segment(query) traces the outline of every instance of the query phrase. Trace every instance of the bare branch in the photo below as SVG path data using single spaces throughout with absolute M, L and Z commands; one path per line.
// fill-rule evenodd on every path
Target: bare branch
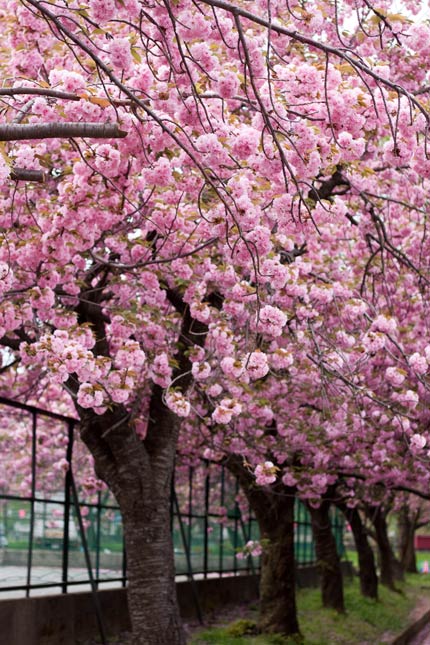
M 12 123 L 15 124 L 21 124 L 24 119 L 30 111 L 34 103 L 35 99 L 31 99 L 19 110 L 17 116 L 13 119 Z
M 59 138 L 81 137 L 92 138 L 122 138 L 127 136 L 127 132 L 119 129 L 119 125 L 112 123 L 55 122 L 50 123 L 26 124 L 6 124 L 0 125 L 0 141 L 10 141 L 34 139 Z
M 76 101 L 84 100 L 101 105 L 106 101 L 115 106 L 127 106 L 131 104 L 130 99 L 121 99 L 110 97 L 103 97 L 90 94 L 79 95 L 74 93 L 55 90 L 48 88 L 16 87 L 12 88 L 0 88 L 0 97 L 5 96 L 12 97 L 18 95 L 27 95 Z
M 373 483 L 371 484 L 384 486 L 387 490 L 405 492 L 410 493 L 419 497 L 426 500 L 430 500 L 430 493 L 413 488 L 408 486 L 398 485 L 392 485 L 388 486 L 384 480 L 371 482 Z M 366 476 L 359 473 L 350 472 L 337 472 L 338 477 L 357 479 L 362 481 L 366 481 Z
M 417 96 L 430 92 L 430 85 L 426 85 L 421 88 L 420 89 L 413 92 L 414 96 Z
M 42 96 L 77 101 L 81 100 L 81 97 L 73 93 L 56 90 L 45 88 L 21 87 L 15 87 L 13 88 L 0 88 L 0 96 L 30 95 L 37 96 Z
M 40 170 L 29 169 L 23 168 L 13 167 L 11 170 L 10 178 L 16 181 L 20 180 L 25 181 L 44 183 L 46 180 L 47 173 Z

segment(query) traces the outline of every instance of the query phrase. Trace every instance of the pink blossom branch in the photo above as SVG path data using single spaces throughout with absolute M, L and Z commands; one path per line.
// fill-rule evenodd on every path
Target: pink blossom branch
M 119 125 L 112 123 L 92 123 L 70 122 L 53 122 L 51 123 L 25 124 L 6 124 L 0 125 L 0 141 L 11 141 L 33 139 L 83 137 L 90 138 L 122 138 L 127 136 L 127 132 L 119 129 Z
M 218 237 L 214 237 L 194 248 L 190 251 L 182 253 L 179 253 L 171 257 L 150 260 L 131 264 L 121 263 L 113 261 L 107 261 L 93 253 L 91 253 L 92 256 L 97 262 L 107 266 L 128 270 L 145 267 L 151 265 L 163 264 L 167 263 L 168 264 L 178 259 L 182 259 L 194 255 L 199 251 L 213 244 L 218 241 Z
M 104 72 L 114 85 L 137 106 L 141 108 L 160 128 L 164 132 L 183 150 L 199 171 L 206 183 L 212 188 L 227 212 L 235 223 L 246 246 L 249 247 L 248 241 L 242 237 L 240 225 L 225 196 L 221 191 L 213 177 L 213 174 L 206 169 L 199 160 L 194 149 L 187 146 L 176 133 L 173 129 L 167 126 L 164 119 L 156 114 L 148 105 L 148 101 L 140 98 L 112 72 L 108 65 L 103 62 L 99 56 L 80 38 L 74 34 L 61 22 L 57 16 L 44 6 L 37 0 L 25 0 L 23 4 L 32 6 L 43 16 L 48 23 L 52 23 L 58 30 L 60 34 L 62 34 L 89 56 L 96 64 L 99 70 Z M 256 275 L 258 273 L 251 250 L 249 250 L 254 266 Z M 137 118 L 140 117 L 135 113 Z
M 391 89 L 399 94 L 407 97 L 410 102 L 425 116 L 427 122 L 430 122 L 430 116 L 426 109 L 417 101 L 412 93 L 396 83 L 384 78 L 372 69 L 361 60 L 353 55 L 353 52 L 347 53 L 338 48 L 328 44 L 317 41 L 296 31 L 286 28 L 279 24 L 269 21 L 238 6 L 224 0 L 200 0 L 204 4 L 222 9 L 234 16 L 236 20 L 239 17 L 245 18 L 254 23 L 262 26 L 271 31 L 288 37 L 293 40 L 317 49 L 323 52 L 327 55 L 331 54 L 343 60 L 349 64 L 355 69 L 363 72 L 382 85 Z M 32 4 L 39 4 L 31 0 L 27 0 Z
M 211 176 L 198 160 L 193 151 L 189 149 L 174 131 L 167 126 L 164 122 L 148 105 L 148 101 L 138 98 L 133 91 L 128 88 L 112 71 L 90 47 L 82 40 L 65 27 L 56 15 L 36 0 L 25 0 L 24 4 L 28 4 L 34 7 L 47 21 L 52 23 L 63 34 L 68 38 L 92 59 L 96 64 L 99 70 L 103 71 L 116 87 L 122 91 L 129 99 L 139 107 L 152 119 L 158 124 L 162 131 L 169 135 L 174 142 L 184 151 L 199 170 L 206 181 L 213 189 L 219 197 L 226 209 L 230 211 L 225 199 L 221 194 L 216 184 L 212 181 Z
M 380 481 L 371 482 L 375 485 L 382 485 L 387 489 L 397 491 L 410 493 L 419 497 L 423 499 L 430 500 L 430 494 L 408 486 L 399 484 L 397 486 L 396 484 L 388 486 L 384 480 L 378 480 Z M 359 473 L 352 472 L 350 473 L 346 471 L 344 472 L 341 471 L 336 474 L 340 477 L 356 479 L 366 482 L 366 476 Z
M 108 97 L 103 97 L 90 94 L 86 95 L 79 95 L 74 93 L 46 88 L 20 87 L 16 87 L 12 88 L 0 88 L 0 97 L 5 96 L 12 97 L 18 95 L 40 96 L 49 98 L 53 98 L 76 101 L 85 100 L 92 102 L 107 101 L 111 104 L 116 106 L 121 105 L 121 106 L 130 105 L 130 101 L 126 99 L 117 99 L 107 96 Z

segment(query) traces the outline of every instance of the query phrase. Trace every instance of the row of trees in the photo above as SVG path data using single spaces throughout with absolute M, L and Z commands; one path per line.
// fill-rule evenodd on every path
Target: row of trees
M 218 514 L 220 525 L 229 524 L 230 508 L 242 508 L 242 521 L 246 523 L 249 510 L 247 498 L 258 519 L 262 540 L 249 542 L 243 549 L 243 556 L 263 554 L 263 573 L 261 589 L 261 607 L 259 624 L 261 631 L 294 634 L 299 630 L 295 598 L 295 551 L 297 514 L 294 509 L 298 494 L 296 487 L 284 487 L 279 482 L 271 486 L 255 486 L 255 476 L 244 469 L 242 460 L 228 461 L 230 472 L 239 475 L 245 495 L 238 492 L 233 480 L 219 465 L 206 463 L 206 468 L 199 459 L 193 472 L 191 493 L 190 486 L 189 455 L 177 459 L 175 485 L 182 511 L 204 515 L 207 511 Z M 355 486 L 355 500 L 352 506 L 344 484 L 341 479 L 336 486 L 330 486 L 321 498 L 307 503 L 311 519 L 318 563 L 321 575 L 323 605 L 343 612 L 345 608 L 342 577 L 336 542 L 332 533 L 333 517 L 329 514 L 336 508 L 344 515 L 349 530 L 356 546 L 361 591 L 364 596 L 378 599 L 378 581 L 373 546 L 377 547 L 380 582 L 394 591 L 396 578 L 402 578 L 404 571 L 416 572 L 414 540 L 416 530 L 429 522 L 429 503 L 409 494 L 388 492 L 381 487 L 373 489 L 371 496 L 362 486 Z M 0 493 L 27 495 L 34 494 L 40 498 L 56 497 L 63 490 L 67 463 L 64 457 L 68 443 L 67 426 L 57 419 L 39 416 L 34 438 L 34 427 L 27 412 L 7 406 L 2 408 L 2 446 L 6 453 L 0 475 Z M 77 442 L 74 450 L 73 465 L 81 503 L 97 503 L 99 491 L 106 487 L 94 478 L 91 462 L 82 444 Z M 395 557 L 388 531 L 388 515 L 392 533 L 395 515 L 398 524 L 397 541 L 399 560 Z M 54 510 L 51 518 L 48 508 L 47 521 L 58 525 L 58 511 Z M 207 478 L 210 472 L 211 494 L 207 499 Z M 205 499 L 211 500 L 205 512 Z M 33 440 L 36 453 L 33 459 Z M 262 475 L 257 468 L 257 478 Z
M 105 0 L 44 2 L 23 0 L 0 3 L 4 29 L 1 146 L 0 342 L 3 346 L 2 391 L 8 395 L 38 399 L 52 408 L 74 406 L 80 418 L 81 436 L 92 454 L 96 474 L 114 493 L 123 516 L 129 573 L 129 600 L 135 643 L 184 643 L 175 597 L 173 558 L 169 522 L 170 485 L 178 440 L 183 458 L 222 461 L 239 477 L 270 544 L 263 558 L 261 628 L 292 633 L 299 628 L 287 611 L 292 591 L 291 498 L 296 493 L 309 502 L 317 529 L 325 526 L 328 501 L 336 499 L 358 523 L 357 503 L 364 503 L 379 518 L 395 490 L 429 495 L 428 441 L 428 264 L 427 199 L 429 178 L 427 84 L 428 25 L 413 18 L 417 4 L 404 0 L 401 13 L 391 13 L 388 0 L 286 2 Z M 327 541 L 319 560 L 331 549 Z

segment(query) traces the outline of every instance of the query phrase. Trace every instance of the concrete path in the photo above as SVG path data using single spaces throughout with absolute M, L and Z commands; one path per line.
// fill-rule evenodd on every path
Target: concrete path
M 59 567 L 50 567 L 32 566 L 31 585 L 52 583 L 53 586 L 30 590 L 30 597 L 38 596 L 49 595 L 62 593 L 61 586 L 62 569 Z M 22 598 L 26 596 L 25 590 L 9 591 L 2 591 L 2 587 L 22 586 L 27 584 L 27 568 L 9 565 L 0 566 L 0 601 L 11 598 Z M 68 578 L 69 582 L 73 582 L 86 581 L 81 584 L 73 584 L 68 587 L 68 593 L 90 591 L 91 587 L 88 581 L 88 572 L 86 568 L 75 568 L 69 567 L 68 572 Z M 99 589 L 103 589 L 118 588 L 122 586 L 122 581 L 114 582 L 107 580 L 113 578 L 118 578 L 122 576 L 122 571 L 109 569 L 99 569 L 99 579 L 106 579 L 106 581 L 99 582 Z M 176 575 L 176 581 L 180 582 L 188 580 L 187 575 Z M 217 578 L 220 576 L 216 573 L 209 573 L 206 578 Z M 193 576 L 195 580 L 204 579 L 204 574 L 197 574 Z M 222 577 L 228 577 L 235 574 L 229 573 Z
M 412 640 L 409 641 L 408 645 L 430 645 L 430 624 L 427 624 L 423 630 Z
M 7 587 L 27 585 L 27 569 L 24 567 L 12 566 L 0 566 L 0 600 L 11 598 L 18 598 L 25 597 L 26 593 L 24 590 L 12 591 L 2 591 L 2 587 Z M 62 572 L 61 568 L 51 567 L 42 567 L 34 566 L 31 571 L 31 584 L 38 584 L 57 583 L 61 584 Z M 86 568 L 69 568 L 68 573 L 68 578 L 69 582 L 88 581 L 88 573 Z M 61 593 L 61 587 L 54 584 L 53 586 L 36 589 L 31 589 L 30 596 L 48 595 Z M 102 569 L 99 572 L 99 578 L 116 578 L 122 575 L 121 571 Z M 84 582 L 81 584 L 73 584 L 68 587 L 68 592 L 81 591 L 89 591 L 91 588 L 89 582 Z M 122 582 L 103 582 L 98 585 L 101 589 L 120 587 Z

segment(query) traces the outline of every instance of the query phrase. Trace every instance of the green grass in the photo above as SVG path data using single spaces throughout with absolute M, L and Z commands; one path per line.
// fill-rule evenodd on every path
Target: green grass
M 358 580 L 345 585 L 345 600 L 347 611 L 345 615 L 340 615 L 334 611 L 322 609 L 319 589 L 303 589 L 298 592 L 298 607 L 299 621 L 303 636 L 303 645 L 362 645 L 366 642 L 370 645 L 379 645 L 384 642 L 380 638 L 389 631 L 393 638 L 407 627 L 409 613 L 423 593 L 421 586 L 426 584 L 426 576 L 409 575 L 405 584 L 399 584 L 400 593 L 394 593 L 380 586 L 380 601 L 374 601 L 362 597 L 359 592 Z M 234 635 L 252 632 L 252 623 L 257 617 L 256 610 L 250 610 L 247 620 L 238 621 L 230 625 L 203 630 L 195 635 L 191 642 L 194 645 L 214 644 L 221 645 L 291 645 L 298 642 L 275 635 Z
M 351 562 L 355 568 L 356 569 L 358 570 L 358 555 L 356 549 L 352 550 L 348 549 L 345 552 L 345 559 Z
M 430 551 L 416 551 L 417 567 L 420 572 L 425 561 L 427 561 L 430 567 Z
M 199 636 L 194 638 L 191 642 L 194 645 L 212 644 L 219 645 L 238 645 L 242 644 L 251 645 L 293 645 L 294 641 L 290 639 L 289 640 L 283 639 L 278 636 L 247 636 L 237 637 L 229 635 L 226 629 L 217 628 L 213 628 L 204 632 Z

